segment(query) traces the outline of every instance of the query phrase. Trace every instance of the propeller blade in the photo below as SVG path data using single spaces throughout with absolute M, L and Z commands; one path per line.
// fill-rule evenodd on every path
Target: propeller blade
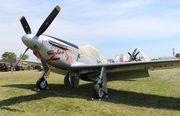
M 36 35 L 37 36 L 41 35 L 49 26 L 55 18 L 59 12 L 60 11 L 60 7 L 58 6 L 57 5 L 54 9 L 46 19 L 41 26 L 38 31 Z
M 42 65 L 43 65 L 44 70 L 46 74 L 46 76 L 49 76 L 50 74 L 50 70 L 47 64 L 46 63 L 46 62 L 40 53 L 36 46 L 35 47 L 35 48 L 37 51 L 41 60 Z
M 128 53 L 130 56 L 128 62 L 131 62 L 133 58 L 132 54 L 129 52 Z
M 130 52 L 127 53 L 131 56 L 132 56 Z
M 12 66 L 11 71 L 14 71 L 15 68 L 18 64 L 22 58 L 29 48 L 26 48 L 26 49 L 23 54 L 15 64 L 14 66 L 13 64 L 13 68 Z
M 135 57 L 140 53 L 138 52 L 133 56 Z
M 31 30 L 29 25 L 27 21 L 23 15 L 20 19 L 20 21 L 24 30 L 26 33 L 27 34 L 31 34 Z

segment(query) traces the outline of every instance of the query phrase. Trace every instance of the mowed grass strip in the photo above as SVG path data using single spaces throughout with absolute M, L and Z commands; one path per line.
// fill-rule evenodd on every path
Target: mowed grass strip
M 113 116 L 117 115 L 126 116 L 171 116 L 179 116 L 180 114 L 180 69 L 169 69 L 167 70 L 162 70 L 150 71 L 150 77 L 128 80 L 120 80 L 108 82 L 109 94 L 109 98 L 104 98 L 100 101 L 97 100 L 91 101 L 92 93 L 92 89 L 95 83 L 92 83 L 81 81 L 80 82 L 79 88 L 67 87 L 63 85 L 63 75 L 52 73 L 48 79 L 49 87 L 51 89 L 38 92 L 34 91 L 35 84 L 42 72 L 36 71 L 22 71 L 16 72 L 12 74 L 9 72 L 0 72 L 0 115 L 4 116 L 7 115 L 19 116 L 23 115 L 28 116 L 33 116 L 37 115 L 46 116 L 54 116 L 65 115 L 69 116 L 73 115 L 84 116 L 97 116 L 101 115 L 106 116 Z

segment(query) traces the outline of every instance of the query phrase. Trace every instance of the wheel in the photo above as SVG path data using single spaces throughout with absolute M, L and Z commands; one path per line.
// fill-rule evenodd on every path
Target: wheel
M 73 71 L 70 75 L 71 75 L 71 82 L 73 87 L 78 88 L 79 84 L 79 73 L 77 71 Z
M 93 89 L 93 98 L 96 99 L 102 98 L 104 95 L 104 91 L 102 90 L 102 86 L 100 84 L 96 84 Z
M 68 86 L 72 86 L 71 85 L 69 81 L 69 71 L 64 78 L 64 85 Z
M 47 81 L 42 79 L 39 79 L 36 84 L 37 89 L 43 90 L 47 88 Z
M 72 79 L 72 86 L 76 88 L 78 88 L 79 84 L 79 77 L 77 76 L 73 76 Z
M 64 84 L 67 86 L 71 86 L 77 88 L 78 88 L 79 84 L 79 74 L 77 73 L 72 72 L 68 72 L 64 78 Z

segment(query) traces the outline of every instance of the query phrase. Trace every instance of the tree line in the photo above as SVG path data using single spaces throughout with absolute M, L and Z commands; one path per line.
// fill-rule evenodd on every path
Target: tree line
M 3 59 L 8 59 L 17 58 L 17 55 L 13 52 L 7 52 L 7 51 L 3 53 L 1 57 Z M 30 57 L 29 56 L 28 54 L 24 54 L 22 58 L 22 60 L 26 60 Z M 20 54 L 19 58 L 23 55 L 21 54 Z

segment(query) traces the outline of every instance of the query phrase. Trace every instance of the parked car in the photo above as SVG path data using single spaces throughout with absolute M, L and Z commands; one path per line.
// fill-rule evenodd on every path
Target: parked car
M 15 71 L 20 71 L 20 70 L 24 71 L 24 70 L 23 66 L 19 65 L 18 64 L 15 68 Z
M 40 65 L 35 65 L 34 69 L 36 69 L 40 71 L 44 70 L 42 69 L 44 68 Z
M 9 67 L 4 63 L 0 63 L 0 71 L 2 72 L 9 71 Z

